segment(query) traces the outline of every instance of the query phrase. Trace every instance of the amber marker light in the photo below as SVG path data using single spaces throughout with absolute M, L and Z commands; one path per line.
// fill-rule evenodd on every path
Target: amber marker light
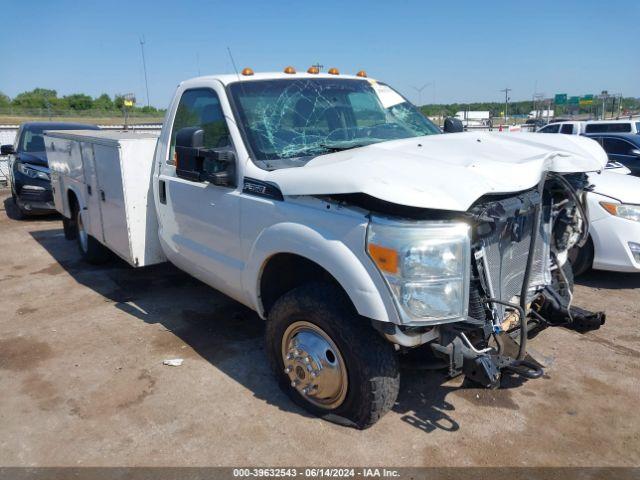
M 383 271 L 394 274 L 398 272 L 398 253 L 393 249 L 374 244 L 369 244 L 368 247 L 369 254 L 379 268 Z
M 296 72 L 295 68 L 291 66 L 286 66 L 284 70 L 284 73 L 289 74 L 295 74 Z
M 328 70 L 328 74 L 335 75 L 339 75 L 339 70 L 336 68 L 331 68 Z
M 312 74 L 319 74 L 319 68 L 314 66 L 312 66 L 308 68 L 307 73 Z
M 360 77 L 365 78 L 367 77 L 367 73 L 363 70 L 361 70 L 357 72 L 356 76 Z
M 254 74 L 254 71 L 250 68 L 247 67 L 243 69 L 241 73 L 242 73 L 243 76 L 250 76 Z

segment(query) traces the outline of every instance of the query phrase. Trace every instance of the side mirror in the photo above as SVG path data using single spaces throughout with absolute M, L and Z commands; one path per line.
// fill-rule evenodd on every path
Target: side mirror
M 13 147 L 13 145 L 2 145 L 0 148 L 0 155 L 10 155 L 15 153 L 15 151 Z
M 631 150 L 630 150 L 629 154 L 633 156 L 640 157 L 640 149 L 636 148 Z
M 445 133 L 458 133 L 464 131 L 464 127 L 462 121 L 456 118 L 449 117 L 444 120 L 444 129 L 443 129 Z
M 185 127 L 176 133 L 175 159 L 176 175 L 187 180 L 199 182 L 208 181 L 215 186 L 235 187 L 235 153 L 228 148 L 213 149 L 204 147 L 204 130 L 199 127 Z
M 176 147 L 193 148 L 202 148 L 204 144 L 204 130 L 198 127 L 186 127 L 179 130 L 176 135 Z

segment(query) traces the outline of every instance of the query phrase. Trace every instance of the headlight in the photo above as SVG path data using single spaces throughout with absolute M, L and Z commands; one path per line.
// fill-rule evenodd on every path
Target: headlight
M 22 163 L 17 163 L 17 168 L 19 172 L 31 178 L 36 178 L 46 180 L 50 180 L 50 177 L 48 173 L 44 171 L 38 170 L 27 165 Z
M 640 221 L 640 205 L 626 204 L 621 204 L 606 202 L 600 202 L 600 204 L 606 211 L 612 215 L 634 221 Z
M 367 251 L 383 275 L 392 292 L 404 323 L 437 323 L 465 319 L 467 315 L 470 266 L 470 242 L 469 227 L 466 223 L 437 221 L 423 222 L 393 222 L 380 219 L 373 219 L 368 228 L 367 243 Z

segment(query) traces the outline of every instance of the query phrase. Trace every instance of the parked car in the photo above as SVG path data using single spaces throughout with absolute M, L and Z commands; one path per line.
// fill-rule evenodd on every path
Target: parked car
M 44 130 L 73 130 L 86 129 L 97 130 L 97 126 L 88 124 L 51 122 L 28 122 L 21 125 L 18 131 L 13 145 L 2 145 L 0 154 L 10 156 L 9 165 L 10 186 L 13 200 L 21 217 L 34 214 L 46 214 L 55 212 L 50 180 L 50 171 L 48 165 L 43 135 Z
M 569 254 L 575 276 L 591 269 L 630 272 L 640 272 L 640 178 L 629 175 L 621 175 L 616 172 L 617 169 L 608 169 L 599 174 L 595 173 L 589 174 L 589 180 L 595 189 L 587 194 L 587 210 L 590 221 L 589 238 L 582 247 L 574 247 Z
M 445 135 L 394 89 L 361 73 L 341 76 L 335 68 L 322 75 L 313 66 L 306 74 L 287 67 L 283 73 L 257 73 L 245 68 L 241 74 L 200 77 L 180 83 L 169 106 L 159 139 L 123 132 L 47 132 L 46 145 L 51 164 L 55 206 L 63 214 L 66 237 L 77 239 L 80 254 L 88 262 L 103 262 L 114 252 L 135 267 L 168 261 L 254 310 L 265 320 L 265 352 L 279 386 L 298 404 L 327 420 L 359 428 L 371 426 L 394 405 L 400 384 L 398 357 L 412 348 L 425 347 L 424 361 L 484 387 L 498 387 L 502 372 L 537 379 L 543 374 L 541 366 L 526 360 L 529 322 L 600 327 L 605 315 L 571 309 L 569 248 L 587 235 L 587 218 L 580 199 L 588 183 L 585 172 L 603 170 L 608 158 L 594 141 L 577 136 L 467 132 Z M 511 357 L 493 337 L 511 342 L 510 333 L 520 341 Z
M 605 134 L 586 134 L 587 137 L 597 141 L 603 148 L 607 154 L 610 161 L 622 164 L 628 168 L 633 176 L 640 176 L 640 135 L 626 133 L 607 133 Z

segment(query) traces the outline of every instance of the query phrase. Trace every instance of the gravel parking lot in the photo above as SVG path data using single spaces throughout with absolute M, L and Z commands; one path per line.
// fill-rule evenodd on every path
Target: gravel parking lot
M 64 239 L 58 216 L 20 221 L 12 219 L 12 204 L 5 190 L 0 197 L 0 288 L 0 466 L 147 466 L 272 465 L 410 466 L 521 465 L 570 466 L 636 466 L 640 464 L 640 331 L 640 275 L 593 272 L 578 281 L 576 305 L 608 311 L 604 328 L 584 335 L 560 328 L 543 331 L 531 343 L 531 354 L 547 366 L 545 377 L 495 391 L 462 388 L 460 379 L 448 380 L 442 373 L 404 369 L 400 396 L 393 410 L 370 430 L 361 431 L 340 427 L 309 416 L 279 391 L 269 372 L 262 345 L 263 323 L 255 314 L 169 265 L 135 270 L 118 261 L 100 268 L 81 263 L 75 244 Z M 182 367 L 163 366 L 164 358 L 185 358 Z

